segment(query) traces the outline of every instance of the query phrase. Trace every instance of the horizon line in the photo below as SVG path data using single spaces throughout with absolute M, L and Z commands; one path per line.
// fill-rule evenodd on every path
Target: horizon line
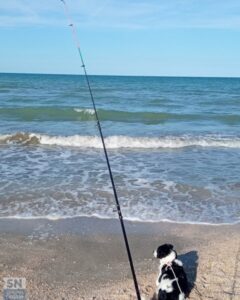
M 185 78 L 218 78 L 239 79 L 240 77 L 240 76 L 223 76 L 203 75 L 124 75 L 110 74 L 112 75 L 106 74 L 89 74 L 90 78 L 92 76 L 96 76 L 115 77 L 159 77 L 164 78 L 168 77 L 169 78 L 180 78 L 178 77 Z M 35 75 L 43 75 L 62 76 L 84 76 L 84 74 L 68 73 L 50 73 L 32 72 L 0 72 L 0 74 L 12 74 Z

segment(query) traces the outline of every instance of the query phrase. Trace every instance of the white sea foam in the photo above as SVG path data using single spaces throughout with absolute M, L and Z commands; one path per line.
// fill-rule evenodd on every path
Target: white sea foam
M 154 137 L 136 137 L 124 136 L 118 135 L 120 136 L 109 136 L 105 138 L 105 141 L 107 148 L 112 149 L 126 148 L 143 149 L 150 149 L 167 148 L 174 149 L 188 147 L 213 147 L 240 148 L 240 137 L 230 137 L 214 136 L 210 135 L 206 136 L 176 136 Z M 38 143 L 44 145 L 52 145 L 85 148 L 102 148 L 101 139 L 97 136 L 84 136 L 80 135 L 66 136 L 52 136 L 44 134 L 29 133 L 16 133 L 11 135 L 0 135 L 0 139 L 1 143 L 14 143 L 25 144 Z
M 205 147 L 219 147 L 236 148 L 240 148 L 240 138 L 229 138 L 213 137 L 209 136 L 205 137 L 199 137 L 195 138 L 186 136 L 187 137 L 164 137 L 158 138 L 140 137 L 118 136 L 110 136 L 105 138 L 106 145 L 109 149 L 128 148 L 143 148 L 147 149 L 168 148 L 181 148 L 194 146 Z M 57 136 L 39 135 L 35 135 L 38 137 L 41 144 L 50 145 L 69 146 L 85 148 L 102 148 L 102 144 L 100 138 L 96 136 L 82 136 L 78 135 L 70 136 Z
M 4 135 L 0 135 L 0 141 L 3 141 L 11 137 L 11 135 L 10 134 L 6 134 Z
M 13 150 L 14 158 L 16 151 L 20 151 L 22 157 L 26 153 L 25 158 L 18 164 L 12 164 L 11 154 L 5 146 L 3 150 L 8 154 L 1 164 L 6 175 L 0 188 L 0 195 L 2 200 L 0 204 L 0 218 L 15 218 L 26 219 L 39 218 L 55 220 L 82 216 L 108 218 L 117 218 L 111 187 L 105 167 L 105 162 L 100 160 L 98 155 L 92 155 L 92 151 L 75 152 L 68 148 L 62 148 L 55 151 L 49 151 L 49 147 L 38 147 L 34 149 L 23 146 Z M 155 152 L 144 164 L 149 152 L 141 151 L 133 156 L 128 150 L 125 155 L 118 152 L 111 154 L 116 182 L 122 207 L 122 211 L 126 220 L 146 222 L 172 221 L 186 223 L 208 223 L 219 224 L 227 223 L 232 224 L 240 221 L 238 214 L 239 208 L 239 185 L 232 182 L 230 177 L 225 184 L 219 183 L 212 183 L 213 174 L 208 177 L 208 172 L 201 173 L 207 183 L 187 182 L 184 173 L 200 175 L 197 171 L 190 171 L 198 155 L 191 161 L 185 160 L 183 166 L 179 160 L 178 168 L 184 167 L 183 173 L 176 178 L 171 178 L 163 171 L 167 169 L 169 173 L 174 170 L 175 161 L 164 164 L 163 159 L 158 162 L 159 153 Z M 12 174 L 21 174 L 16 183 L 12 184 Z M 67 154 L 61 155 L 65 150 Z M 28 175 L 28 181 L 24 180 Z M 10 164 L 5 162 L 9 160 Z
M 80 108 L 82 109 L 78 108 L 74 108 L 75 113 L 76 112 L 88 114 L 93 115 L 95 114 L 94 109 L 84 108 L 86 109 Z
M 90 215 L 85 214 L 73 215 L 75 216 L 68 215 L 64 216 L 60 214 L 56 215 L 30 216 L 19 215 L 9 216 L 0 217 L 0 220 L 9 220 L 13 219 L 18 220 L 45 220 L 56 221 L 69 219 L 86 218 L 96 218 L 106 220 L 112 219 L 113 220 L 118 218 L 116 217 L 111 217 L 95 213 L 94 215 L 94 213 Z M 146 219 L 136 218 L 132 217 L 126 217 L 128 218 L 124 218 L 126 222 L 127 221 L 139 223 L 158 223 L 162 222 L 166 223 L 183 224 L 196 225 L 217 226 L 223 226 L 236 225 L 240 223 L 240 221 L 231 222 L 213 223 L 209 222 L 187 221 L 181 221 L 166 219 L 163 218 L 158 220 Z

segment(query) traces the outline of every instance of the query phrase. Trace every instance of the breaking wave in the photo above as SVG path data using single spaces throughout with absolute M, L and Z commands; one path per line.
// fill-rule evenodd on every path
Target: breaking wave
M 74 112 L 75 111 L 79 113 L 82 113 L 88 115 L 86 114 L 93 115 L 95 114 L 94 109 L 86 109 L 74 108 Z
M 112 149 L 126 148 L 141 149 L 148 149 L 169 148 L 174 149 L 188 147 L 211 147 L 240 148 L 240 137 L 231 137 L 212 135 L 193 137 L 195 136 L 175 136 L 153 137 L 141 137 L 119 136 L 109 136 L 105 138 L 105 141 L 107 148 Z M 102 148 L 101 139 L 97 136 L 84 136 L 80 135 L 66 136 L 52 136 L 44 134 L 28 133 L 18 132 L 20 133 L 0 135 L 0 144 L 19 144 L 26 145 L 33 144 L 52 145 L 83 148 Z
M 193 113 L 189 114 L 183 113 L 156 112 L 146 111 L 128 111 L 116 110 L 98 109 L 99 118 L 103 121 L 107 121 L 127 123 L 139 123 L 152 125 L 155 124 L 162 124 L 168 122 L 181 122 L 204 121 L 213 121 L 231 125 L 236 124 L 240 124 L 240 115 L 214 114 L 216 115 L 208 114 L 201 114 Z M 52 121 L 58 122 L 63 121 L 77 121 L 81 122 L 88 121 L 95 121 L 95 117 L 94 110 L 90 108 L 57 107 L 15 107 L 9 108 L 0 108 L 0 118 L 2 119 L 19 121 L 24 122 L 39 121 L 37 122 Z

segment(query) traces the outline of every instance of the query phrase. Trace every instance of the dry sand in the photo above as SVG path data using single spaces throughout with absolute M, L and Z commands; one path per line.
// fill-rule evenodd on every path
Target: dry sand
M 0 220 L 0 278 L 7 277 L 25 277 L 27 281 L 27 293 L 30 300 L 97 299 L 122 300 L 136 299 L 125 249 L 118 221 L 114 220 L 102 220 L 94 218 L 76 218 L 56 221 L 42 220 Z M 126 222 L 130 245 L 142 294 L 150 297 L 154 294 L 156 276 L 158 269 L 158 262 L 152 258 L 152 251 L 160 244 L 167 242 L 173 243 L 179 254 L 179 258 L 183 261 L 192 289 L 189 299 L 198 299 L 235 300 L 240 299 L 240 240 L 239 233 L 240 225 L 223 225 L 219 226 L 178 224 L 168 223 L 148 223 Z M 0 292 L 3 287 L 3 283 L 0 279 Z

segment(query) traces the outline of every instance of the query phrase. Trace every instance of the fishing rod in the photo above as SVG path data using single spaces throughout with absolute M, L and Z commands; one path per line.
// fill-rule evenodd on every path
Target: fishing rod
M 94 110 L 96 118 L 97 125 L 101 139 L 104 152 L 107 165 L 110 178 L 114 196 L 118 215 L 121 227 L 124 240 L 130 266 L 136 294 L 138 300 L 141 300 L 141 297 L 139 288 L 135 271 L 132 257 L 129 245 L 126 231 L 119 201 L 115 184 L 108 155 L 107 149 L 106 147 L 102 129 L 95 102 L 87 71 L 84 61 L 76 29 L 72 21 L 68 6 L 65 0 L 60 0 L 64 5 L 66 15 L 69 21 L 69 26 L 71 27 L 72 35 L 77 47 L 85 77 L 90 96 Z

